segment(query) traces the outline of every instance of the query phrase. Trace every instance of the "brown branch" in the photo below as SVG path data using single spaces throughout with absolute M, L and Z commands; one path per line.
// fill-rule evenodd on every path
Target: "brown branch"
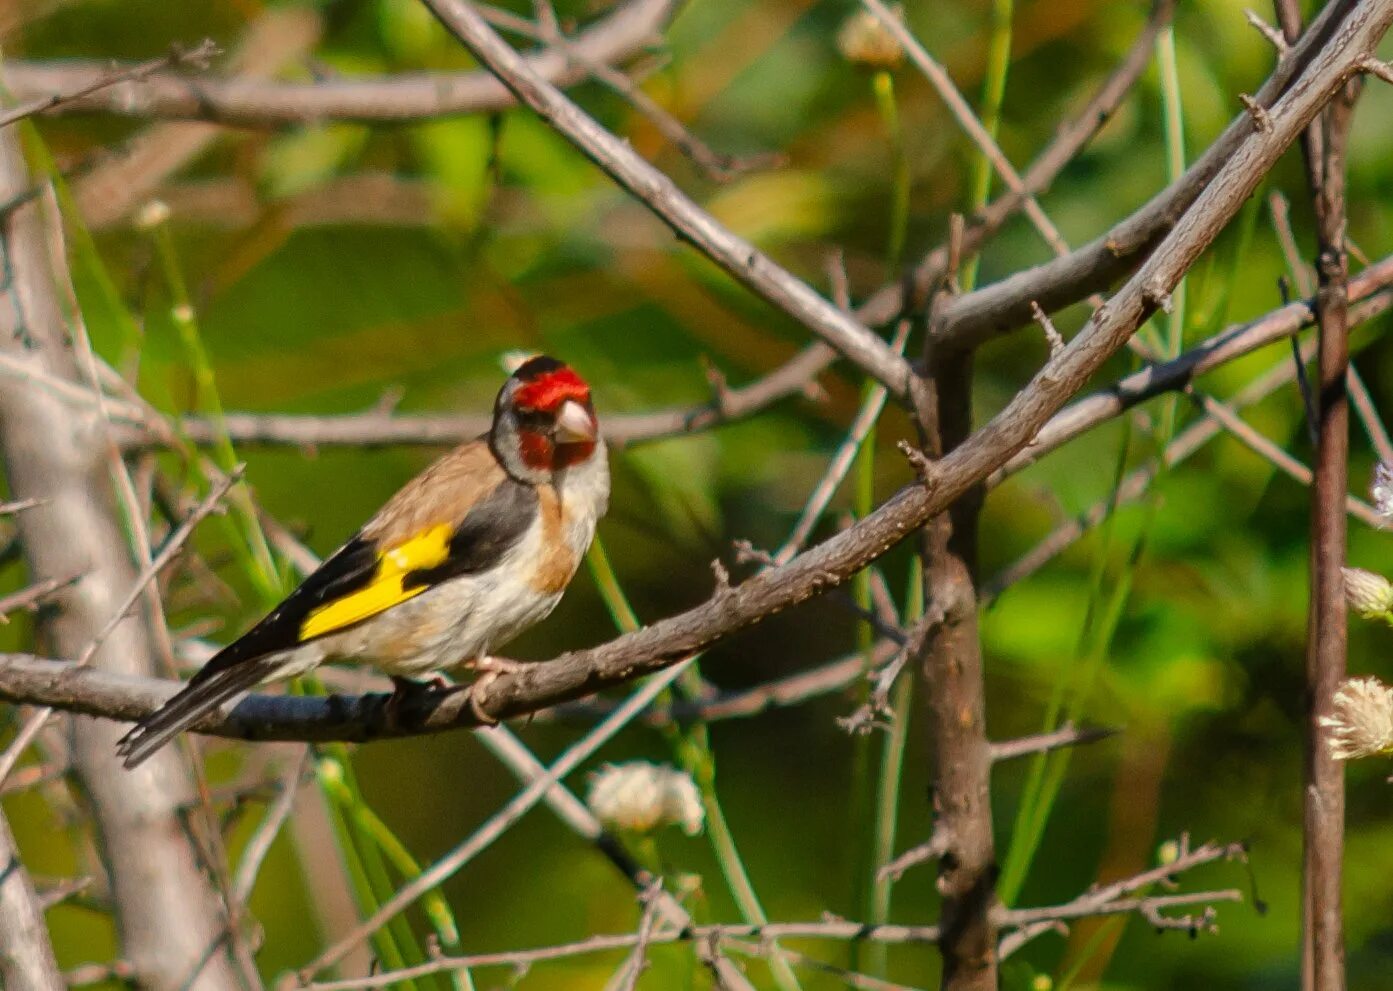
M 1023 174 L 1020 181 L 1025 190 L 1034 195 L 1044 191 L 1112 116 L 1150 63 L 1158 31 L 1171 21 L 1175 0 L 1155 0 L 1147 23 L 1116 70 L 1076 116 L 1062 125 L 1052 141 Z M 962 231 L 960 236 L 926 254 L 905 281 L 896 281 L 873 294 L 862 307 L 862 319 L 869 325 L 879 325 L 914 307 L 913 301 L 925 299 L 946 275 L 957 270 L 956 259 L 964 252 L 975 252 L 1019 210 L 1025 198 L 1021 194 L 1009 190 L 988 205 Z
M 933 466 L 928 486 L 918 481 L 897 493 L 870 516 L 782 566 L 763 571 L 718 598 L 597 647 L 501 676 L 489 689 L 490 712 L 500 718 L 524 714 L 665 668 L 707 645 L 839 584 L 905 537 L 1029 443 L 1053 412 L 1130 336 L 1149 310 L 1152 287 L 1172 285 L 1248 196 L 1270 166 L 1384 31 L 1393 14 L 1384 4 L 1366 4 L 1341 23 L 1338 37 L 1272 108 L 1273 134 L 1253 134 L 1143 267 L 998 416 Z M 251 697 L 227 715 L 212 715 L 197 727 L 247 739 L 362 740 L 441 730 L 478 723 L 463 692 L 406 703 L 395 727 L 387 729 L 382 696 L 316 699 Z M 149 713 L 177 690 L 173 683 L 111 681 L 98 672 L 72 672 L 66 665 L 14 654 L 0 665 L 0 693 L 12 700 L 52 701 L 62 707 L 131 721 Z
M 937 926 L 878 925 L 874 926 L 842 920 L 828 920 L 813 922 L 770 923 L 762 926 L 746 924 L 722 924 L 695 926 L 680 932 L 666 931 L 650 933 L 649 946 L 689 941 L 719 943 L 734 939 L 812 939 L 900 944 L 927 943 L 937 938 Z M 307 991 L 365 991 L 396 986 L 401 982 L 434 974 L 486 967 L 525 967 L 538 963 L 586 954 L 632 948 L 639 940 L 638 932 L 593 936 L 581 941 L 534 949 L 455 957 L 444 957 L 398 971 L 386 971 L 360 978 L 306 984 Z
M 1050 313 L 1104 289 L 1147 259 L 1177 223 L 1206 192 L 1237 151 L 1252 138 L 1257 128 L 1247 111 L 1238 116 L 1180 179 L 1100 237 L 1064 257 L 1018 273 L 999 282 L 956 298 L 944 309 L 941 328 L 943 339 L 956 347 L 972 348 L 995 334 L 1021 327 L 1031 321 L 1030 304 L 1034 301 Z M 1279 60 L 1273 72 L 1253 99 L 1270 114 L 1273 104 L 1290 92 L 1289 85 L 1326 47 L 1353 4 L 1351 0 L 1328 3 L 1298 44 Z
M 509 92 L 487 72 L 415 73 L 372 79 L 334 79 L 305 83 L 236 79 L 195 79 L 172 73 L 157 73 L 144 80 L 123 83 L 62 106 L 62 112 L 104 112 L 136 117 L 210 121 L 245 126 L 279 126 L 337 120 L 400 122 L 447 115 L 497 112 L 515 104 Z M 604 63 L 622 62 L 656 41 L 675 9 L 674 0 L 632 0 L 580 33 L 570 44 L 591 60 Z M 5 73 L 12 92 L 21 99 L 83 88 L 112 72 L 109 62 L 50 63 L 15 60 L 6 62 Z M 560 86 L 584 80 L 586 71 L 557 50 L 545 50 L 525 57 L 530 69 Z
M 189 50 L 175 45 L 167 55 L 142 63 L 113 71 L 83 84 L 79 89 L 67 92 L 58 92 L 35 98 L 0 114 L 0 128 L 34 115 L 51 112 L 123 82 L 139 82 L 159 71 L 173 67 L 188 67 L 205 72 L 210 60 L 220 52 L 217 47 L 209 38 Z
M 985 486 L 980 483 L 966 491 L 928 522 L 920 541 L 924 618 L 906 648 L 923 682 L 923 708 L 928 727 L 934 846 L 939 853 L 936 889 L 941 898 L 939 951 L 943 959 L 943 991 L 997 991 L 995 892 L 996 865 L 990 787 L 991 758 L 985 718 L 985 690 L 976 592 L 978 528 Z M 932 478 L 935 466 L 967 443 L 971 430 L 973 365 L 972 352 L 936 348 L 935 316 L 925 337 L 923 371 L 914 399 L 923 453 L 930 460 L 918 468 Z
M 1183 388 L 1196 376 L 1294 332 L 1313 319 L 1311 304 L 1293 303 L 1254 321 L 1228 329 L 1174 361 L 1137 372 L 1114 388 L 1079 402 L 1058 413 L 1040 433 L 1042 440 L 989 478 L 993 485 L 1077 435 L 1088 425 L 1096 425 L 1166 388 Z M 136 688 L 127 683 L 77 683 L 59 662 L 43 662 L 14 655 L 0 663 L 0 694 L 17 701 L 44 702 L 112 718 L 134 719 L 146 714 L 175 689 L 169 684 L 152 680 Z M 356 734 L 342 717 L 321 726 L 330 712 L 308 699 L 302 712 L 294 700 L 248 700 L 227 718 L 218 718 L 200 727 L 203 731 L 243 739 L 377 739 L 388 732 L 379 722 L 367 723 Z M 754 715 L 773 705 L 791 705 L 818 694 L 834 691 L 862 676 L 862 659 L 848 658 L 768 685 L 705 702 L 677 703 L 669 714 L 653 713 L 643 718 L 654 724 L 667 720 L 716 719 Z M 1087 528 L 1101 520 L 1114 503 L 1110 500 L 1099 504 L 1052 535 L 1040 548 L 984 587 L 983 602 L 996 597 L 1005 586 L 1035 571 Z M 1386 310 L 1393 298 L 1385 287 L 1393 281 L 1393 259 L 1386 259 L 1351 280 L 1351 297 L 1362 301 L 1351 310 L 1350 321 L 1358 323 Z M 1163 456 L 1168 464 L 1177 464 L 1218 432 L 1219 424 L 1208 418 L 1178 434 Z M 1240 408 L 1263 397 L 1291 378 L 1291 364 L 1284 362 L 1236 397 L 1233 406 Z M 565 704 L 552 712 L 560 716 L 600 717 L 613 711 L 614 705 L 598 698 Z M 1124 480 L 1116 501 L 1135 499 L 1144 491 L 1155 469 L 1143 467 Z M 377 711 L 340 698 L 335 704 L 340 712 L 373 713 Z M 456 724 L 423 717 L 422 732 L 453 728 Z M 880 664 L 895 650 L 894 645 L 882 642 Z M 269 727 L 288 715 L 294 724 L 274 731 Z
M 1241 844 L 1220 845 L 1213 843 L 1206 843 L 1192 850 L 1188 848 L 1188 839 L 1182 836 L 1177 856 L 1169 862 L 1132 876 L 1092 888 L 1066 904 L 1041 908 L 1006 910 L 998 914 L 1003 926 L 1019 926 L 1047 919 L 1060 920 L 1095 915 L 1106 906 L 1117 903 L 1126 896 L 1157 883 L 1171 883 L 1181 874 L 1200 866 L 1220 860 L 1246 860 L 1246 848 Z
M 1206 417 L 1178 433 L 1161 453 L 1158 459 L 1129 473 L 1109 496 L 1097 502 L 1083 513 L 1059 526 L 1034 548 L 983 584 L 982 601 L 986 603 L 994 600 L 1008 587 L 1033 575 L 1090 529 L 1099 525 L 1120 505 L 1141 498 L 1163 466 L 1170 468 L 1184 461 L 1221 432 L 1222 428 L 1216 420 Z M 1280 361 L 1267 372 L 1251 383 L 1230 401 L 1229 408 L 1237 410 L 1263 399 L 1294 378 L 1295 366 L 1290 361 Z
M 45 579 L 23 589 L 0 597 L 0 626 L 8 623 L 7 614 L 19 610 L 36 611 L 43 603 L 51 598 L 58 592 L 79 580 L 80 576 L 74 576 L 65 580 L 56 578 Z M 4 780 L 4 773 L 0 770 L 0 781 Z
M 1350 79 L 1303 135 L 1302 149 L 1317 225 L 1317 270 L 1318 366 L 1315 396 L 1317 435 L 1311 515 L 1311 604 L 1305 664 L 1307 720 L 1303 830 L 1302 980 L 1305 991 L 1342 991 L 1345 985 L 1342 885 L 1345 801 L 1343 768 L 1324 745 L 1320 721 L 1333 713 L 1333 698 L 1344 678 L 1347 656 L 1347 624 L 1342 575 L 1347 543 L 1345 508 L 1348 479 L 1349 410 L 1348 395 L 1349 273 L 1346 240 L 1346 149 L 1362 79 Z M 1293 0 L 1276 0 L 1278 19 L 1288 42 L 1300 29 L 1300 8 Z
M 989 749 L 991 762 L 998 762 L 1072 746 L 1084 745 L 1108 739 L 1120 731 L 1114 729 L 1091 727 L 1078 727 L 1066 723 L 1058 730 L 991 744 Z
M 1144 401 L 1168 391 L 1186 388 L 1194 379 L 1227 362 L 1294 334 L 1315 321 L 1316 300 L 1292 303 L 1249 322 L 1228 328 L 1172 360 L 1144 367 L 1105 390 L 1076 401 L 1049 420 L 1028 446 L 990 477 L 990 484 L 995 485 L 1082 433 Z M 1393 304 L 1393 255 L 1364 270 L 1350 285 L 1349 300 L 1364 304 L 1352 314 L 1359 323 L 1387 311 Z
M 238 445 L 288 445 L 310 448 L 339 445 L 366 447 L 393 445 L 447 446 L 478 436 L 488 428 L 488 416 L 405 415 L 375 410 L 357 414 L 316 416 L 312 415 L 231 413 L 226 416 L 227 435 Z M 816 395 L 815 378 L 835 362 L 837 353 L 819 342 L 805 348 L 784 364 L 744 386 L 728 388 L 719 401 L 646 413 L 605 416 L 602 427 L 606 441 L 615 448 L 695 432 L 751 416 L 788 397 Z M 155 411 L 129 409 L 121 440 L 130 449 L 162 444 L 170 434 Z M 204 417 L 186 417 L 178 428 L 192 442 L 204 445 L 215 443 L 219 435 L 217 426 Z
M 454 36 L 522 101 L 674 231 L 744 285 L 831 345 L 897 396 L 906 396 L 910 376 L 909 365 L 869 330 L 704 211 L 669 178 L 638 155 L 627 143 L 609 132 L 543 78 L 491 28 L 472 3 L 462 0 L 426 0 L 427 6 Z
M 1217 419 L 1207 416 L 1188 426 L 1167 445 L 1158 462 L 1143 465 L 1127 475 L 1111 496 L 1096 503 L 1084 512 L 1060 525 L 1035 547 L 984 584 L 981 597 L 983 604 L 993 601 L 1007 588 L 1029 577 L 1103 520 L 1119 505 L 1138 499 L 1146 492 L 1162 464 L 1172 467 L 1184 461 L 1225 428 Z M 1283 360 L 1253 381 L 1232 398 L 1224 409 L 1231 413 L 1267 397 L 1278 388 L 1291 382 L 1301 364 Z M 1373 296 L 1362 296 L 1362 302 L 1351 308 L 1349 316 L 1352 327 L 1384 312 L 1393 304 L 1393 295 L 1380 288 Z M 1380 525 L 1367 504 L 1352 496 L 1346 502 L 1347 511 L 1367 523 Z M 1275 318 L 1290 319 L 1284 308 L 1245 326 L 1254 331 L 1259 324 Z M 1310 484 L 1309 470 L 1298 464 L 1290 474 L 1303 484 Z M 992 475 L 992 484 L 998 484 L 1015 471 L 1014 463 Z M 1303 319 L 1307 324 L 1314 320 L 1313 304 L 1307 304 Z M 1027 463 L 1032 463 L 1047 452 L 1042 449 L 1032 449 Z M 1070 406 L 1055 417 L 1060 423 L 1074 415 Z M 1231 329 L 1210 340 L 1215 341 L 1230 337 Z M 1352 296 L 1359 281 L 1351 282 Z M 1301 352 L 1315 353 L 1313 345 Z M 1210 346 L 1206 343 L 1198 346 L 1197 351 Z M 1048 426 L 1042 434 L 1053 432 Z M 1124 403 L 1117 412 L 1129 407 Z
M 1207 844 L 1169 864 L 1106 887 L 1095 889 L 1066 904 L 1000 911 L 994 914 L 1003 927 L 1022 928 L 1043 920 L 1056 921 L 1090 916 L 1140 913 L 1154 920 L 1158 918 L 1152 911 L 1207 902 L 1241 900 L 1240 893 L 1232 891 L 1207 892 L 1128 899 L 1127 894 L 1160 881 L 1167 881 L 1188 870 L 1220 858 L 1235 856 L 1235 848 Z M 721 924 L 694 926 L 682 931 L 658 930 L 646 935 L 648 946 L 687 941 L 718 943 L 739 940 L 821 940 L 891 944 L 919 944 L 935 942 L 941 937 L 938 925 L 872 925 L 834 918 L 811 922 L 770 923 L 765 925 Z M 365 977 L 306 984 L 308 991 L 363 991 L 391 987 L 416 978 L 461 970 L 494 967 L 525 968 L 539 963 L 593 953 L 632 949 L 643 938 L 639 932 L 592 936 L 580 941 L 536 948 L 456 957 L 441 957 L 406 969 L 379 972 Z
M 900 491 L 868 517 L 783 565 L 759 573 L 717 598 L 604 645 L 501 676 L 489 691 L 490 713 L 501 718 L 521 715 L 659 670 L 697 650 L 843 582 L 909 534 L 1024 447 L 1068 397 L 1125 341 L 1149 310 L 1150 289 L 1173 284 L 1234 213 L 1282 151 L 1386 29 L 1393 12 L 1374 5 L 1361 7 L 1340 25 L 1339 35 L 1273 108 L 1274 132 L 1252 135 L 1145 265 L 999 415 L 932 466 L 929 483 L 916 482 Z M 360 740 L 478 724 L 462 691 L 405 704 L 396 728 L 385 726 L 382 696 L 327 699 L 248 698 L 231 713 L 212 715 L 197 728 L 251 739 Z M 7 699 L 47 701 L 76 710 L 130 721 L 149 713 L 178 688 L 172 683 L 115 681 L 100 672 L 73 672 L 61 664 L 13 654 L 0 665 L 0 690 Z
M 1113 900 L 1094 907 L 1078 908 L 1082 915 L 1089 917 L 1111 914 L 1136 914 L 1142 916 L 1156 931 L 1179 930 L 1194 936 L 1202 932 L 1217 933 L 1215 902 L 1243 902 L 1243 893 L 1235 888 L 1170 895 L 1161 895 Z M 1076 906 L 1059 906 L 1039 911 L 1027 910 L 1027 915 L 1039 915 L 1038 919 L 1026 922 L 1003 938 L 998 948 L 1000 958 L 1005 959 L 1036 937 L 1046 932 L 1057 931 L 1067 934 L 1068 929 L 1063 920 L 1077 917 L 1067 913 Z M 1183 914 L 1178 916 L 1166 914 L 1168 909 L 1202 905 L 1204 910 L 1198 915 Z

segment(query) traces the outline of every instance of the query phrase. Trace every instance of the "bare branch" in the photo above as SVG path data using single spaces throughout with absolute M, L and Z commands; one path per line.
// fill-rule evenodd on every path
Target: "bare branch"
M 896 16 L 879 0 L 862 0 L 864 5 L 903 48 L 916 66 L 932 84 L 959 124 L 990 163 L 1008 189 L 1021 198 L 1025 213 L 1050 246 L 1060 252 L 1067 252 L 1067 244 L 1023 182 L 1019 175 L 953 83 L 945 69 L 934 60 L 927 50 L 912 34 L 902 18 Z
M 540 75 L 498 36 L 468 0 L 426 0 L 427 5 L 454 35 L 525 103 L 677 233 L 757 294 L 813 332 L 901 398 L 908 393 L 909 366 L 880 339 L 753 246 L 717 222 L 685 194 L 669 178 L 637 155 L 627 143 L 606 130 Z
M 1022 176 L 1022 184 L 1029 193 L 1042 193 L 1116 111 L 1150 62 L 1159 30 L 1171 21 L 1175 0 L 1155 0 L 1146 24 L 1122 62 L 1078 115 L 1061 126 L 1055 137 Z M 1020 208 L 1024 197 L 1010 190 L 985 207 L 971 226 L 961 231 L 951 226 L 949 242 L 933 250 L 918 263 L 907 283 L 898 280 L 875 293 L 862 308 L 864 320 L 870 325 L 883 324 L 902 312 L 918 310 L 917 300 L 923 300 L 946 275 L 953 282 L 963 250 L 975 251 Z
M 96 164 L 73 180 L 73 191 L 80 211 L 90 228 L 102 228 L 122 218 L 143 204 L 166 179 L 195 159 L 225 132 L 219 126 L 190 122 L 160 123 L 147 127 L 110 153 L 103 153 Z M 267 78 L 304 58 L 321 36 L 320 19 L 307 8 L 278 7 L 267 10 L 252 20 L 228 61 L 228 71 L 246 86 Z M 13 63 L 7 63 L 7 73 L 11 72 Z
M 0 444 L 4 451 L 8 484 L 14 497 L 46 500 L 45 504 L 15 518 L 33 579 L 83 574 L 64 597 L 64 607 L 46 625 L 49 643 L 75 657 L 110 617 L 109 609 L 132 585 L 135 577 L 124 533 L 113 512 L 110 484 L 100 438 L 37 380 L 79 381 L 62 299 L 67 295 L 56 283 L 68 280 L 55 203 L 50 195 L 28 196 L 33 187 L 11 129 L 0 131 L 0 201 L 16 202 L 4 226 L 4 251 L 10 273 L 0 307 L 0 353 L 35 376 L 0 388 Z M 197 956 L 218 924 L 218 906 L 179 821 L 177 809 L 190 783 L 174 752 L 160 756 L 139 774 L 121 774 L 113 753 L 118 728 L 104 721 L 80 720 L 71 729 L 73 763 L 100 831 L 100 842 L 110 874 L 123 950 L 145 986 L 162 991 L 224 987 L 236 981 L 229 959 L 219 954 L 194 973 Z M 148 674 L 153 643 L 145 623 L 135 618 L 118 626 L 94 658 L 94 665 L 108 675 Z
M 0 625 L 8 623 L 7 613 L 23 610 L 35 611 L 46 601 L 58 592 L 79 580 L 80 576 L 74 576 L 67 579 L 45 579 L 21 590 L 0 597 Z M 0 762 L 0 781 L 4 780 L 3 762 Z
M 157 72 L 172 67 L 189 67 L 202 71 L 207 69 L 210 60 L 219 54 L 219 48 L 209 39 L 187 50 L 175 45 L 166 56 L 114 71 L 95 79 L 76 90 L 68 92 L 56 92 L 48 96 L 36 98 L 0 114 L 0 128 L 37 114 L 50 112 L 120 83 L 142 81 Z
M 1279 57 L 1286 55 L 1289 50 L 1289 46 L 1285 37 L 1279 30 L 1266 22 L 1251 9 L 1244 9 L 1245 17 L 1250 25 L 1254 27 L 1275 49 Z
M 448 446 L 479 436 L 488 428 L 488 416 L 406 415 L 377 410 L 358 414 L 313 416 L 309 415 L 228 413 L 225 422 L 229 438 L 238 445 L 288 445 L 310 448 L 339 445 L 363 447 L 409 444 Z M 709 429 L 718 425 L 743 419 L 787 398 L 810 395 L 816 388 L 816 377 L 836 361 L 836 351 L 817 341 L 777 368 L 744 386 L 729 387 L 718 402 L 646 413 L 607 415 L 602 427 L 606 441 L 615 448 Z M 170 434 L 156 411 L 130 409 L 126 418 L 131 428 L 123 433 L 122 442 L 129 448 L 163 444 Z M 179 430 L 197 444 L 212 444 L 219 436 L 218 428 L 204 417 L 186 417 Z
M 1089 428 L 1166 389 L 1182 388 L 1199 375 L 1298 330 L 1313 319 L 1309 303 L 1293 303 L 1253 321 L 1227 329 L 1174 361 L 1140 371 L 1109 390 L 1078 402 L 1052 417 L 1035 444 L 990 477 L 993 486 Z M 319 700 L 251 697 L 231 712 L 200 724 L 199 730 L 242 739 L 365 740 L 418 732 L 433 732 L 471 724 L 464 712 L 419 711 L 416 723 L 388 728 L 380 716 L 381 696 L 336 699 L 332 707 Z M 78 676 L 61 663 L 12 654 L 0 659 L 0 695 L 15 701 L 49 704 L 110 718 L 134 720 L 148 714 L 177 689 L 167 681 L 111 682 L 96 675 Z M 770 705 L 793 704 L 810 694 L 832 691 L 859 676 L 859 661 L 851 657 L 808 673 L 725 698 L 675 707 L 672 717 L 709 719 L 753 715 Z M 1101 503 L 1064 528 L 1032 555 L 984 587 L 984 602 L 996 596 L 1004 586 L 1032 572 L 1109 511 L 1110 503 Z M 1367 320 L 1393 304 L 1393 261 L 1390 257 L 1369 268 L 1351 281 L 1350 297 L 1361 301 L 1351 309 L 1351 323 Z M 1165 456 L 1168 463 L 1180 462 L 1220 428 L 1208 419 L 1177 436 Z M 1134 499 L 1145 489 L 1152 469 L 1142 468 L 1125 480 L 1118 498 Z M 1254 383 L 1252 399 L 1261 398 L 1292 376 L 1287 367 Z M 560 711 L 604 715 L 613 707 L 594 700 L 568 704 Z
M 20 860 L 17 846 L 4 815 L 0 812 L 0 985 L 9 991 L 65 991 L 67 986 L 59 969 L 45 923 L 43 911 L 30 876 Z
M 1054 731 L 992 744 L 990 750 L 992 762 L 999 762 L 1070 746 L 1084 745 L 1108 739 L 1116 734 L 1118 730 L 1106 728 L 1075 727 L 1069 723 Z
M 1076 401 L 1048 421 L 1028 447 L 991 476 L 992 486 L 1101 422 L 1163 392 L 1182 389 L 1199 376 L 1222 364 L 1293 334 L 1314 321 L 1314 301 L 1286 305 L 1252 321 L 1228 328 L 1172 360 L 1148 366 L 1125 378 L 1111 388 Z M 1350 285 L 1350 300 L 1362 302 L 1351 317 L 1361 322 L 1386 311 L 1393 303 L 1393 255 L 1364 270 Z
M 1201 200 L 1219 174 L 1257 129 L 1248 112 L 1240 115 L 1179 180 L 1099 238 L 1063 257 L 1017 274 L 953 300 L 943 308 L 940 334 L 955 347 L 971 348 L 996 334 L 1028 324 L 1032 299 L 1050 313 L 1107 287 L 1150 255 L 1180 217 L 1191 215 L 1191 206 Z M 1288 84 L 1314 60 L 1327 55 L 1348 8 L 1343 3 L 1327 4 L 1308 30 L 1253 97 L 1270 115 L 1276 102 L 1286 98 Z M 1350 65 L 1343 62 L 1341 71 L 1350 71 Z
M 338 120 L 397 122 L 449 115 L 495 112 L 514 105 L 512 95 L 487 72 L 417 73 L 373 79 L 334 79 L 301 84 L 240 79 L 192 79 L 177 74 L 157 73 L 144 80 L 111 87 L 60 107 L 63 112 L 96 111 L 139 117 L 210 121 L 245 126 L 274 126 Z M 674 0 L 632 0 L 576 36 L 571 45 L 592 61 L 611 64 L 627 59 L 655 41 L 675 10 Z M 5 74 L 12 92 L 21 99 L 86 88 L 112 71 L 109 63 L 54 64 L 17 60 L 5 62 Z M 558 85 L 569 85 L 585 78 L 587 72 L 558 50 L 546 50 L 526 57 L 530 70 Z

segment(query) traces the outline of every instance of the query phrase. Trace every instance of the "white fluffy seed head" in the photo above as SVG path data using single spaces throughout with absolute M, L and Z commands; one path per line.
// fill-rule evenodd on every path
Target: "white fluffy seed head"
M 1320 718 L 1320 725 L 1328 730 L 1326 742 L 1330 755 L 1337 760 L 1348 760 L 1393 752 L 1393 689 L 1372 677 L 1348 678 L 1337 691 L 1333 698 L 1334 714 Z
M 608 827 L 626 832 L 648 833 L 666 825 L 678 825 L 689 835 L 696 835 L 703 828 L 704 812 L 699 792 L 691 776 L 668 766 L 636 761 L 623 764 L 608 764 L 591 776 L 588 803 L 595 815 Z
M 1386 524 L 1393 519 L 1393 465 L 1381 462 L 1376 465 L 1370 491 L 1375 508 Z
M 1346 567 L 1342 569 L 1345 598 L 1349 609 L 1361 617 L 1368 619 L 1383 618 L 1393 612 L 1393 583 L 1383 576 L 1363 569 Z
M 502 353 L 499 357 L 500 366 L 506 374 L 511 375 L 530 359 L 538 356 L 538 352 L 521 349 L 512 349 Z
M 899 42 L 887 27 L 869 10 L 861 9 L 847 18 L 837 36 L 837 47 L 842 56 L 851 63 L 875 69 L 893 70 L 903 62 L 904 52 Z M 903 9 L 897 4 L 891 11 L 898 20 L 904 21 Z
M 167 203 L 158 199 L 152 199 L 143 204 L 136 213 L 133 221 L 136 229 L 142 231 L 149 231 L 166 223 L 170 217 L 171 211 Z

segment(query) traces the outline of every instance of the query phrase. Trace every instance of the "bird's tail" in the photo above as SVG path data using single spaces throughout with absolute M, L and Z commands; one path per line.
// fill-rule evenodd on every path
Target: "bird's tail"
M 269 674 L 274 666 L 262 661 L 244 661 L 193 679 L 178 693 L 157 710 L 138 722 L 117 744 L 117 751 L 127 769 L 137 767 L 173 737 L 234 696 L 256 685 Z

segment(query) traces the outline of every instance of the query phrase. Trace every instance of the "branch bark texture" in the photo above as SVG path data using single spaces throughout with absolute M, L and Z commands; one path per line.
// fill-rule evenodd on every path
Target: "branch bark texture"
M 980 482 L 930 521 L 922 537 L 925 615 L 942 616 L 941 622 L 928 625 L 918 658 L 925 686 L 926 714 L 932 746 L 933 847 L 938 856 L 937 888 L 942 900 L 939 945 L 943 960 L 944 991 L 994 991 L 998 987 L 996 954 L 997 928 L 993 920 L 996 867 L 990 787 L 991 749 L 986 734 L 984 681 L 975 584 L 978 526 L 984 488 Z M 937 460 L 969 438 L 971 427 L 972 353 L 935 349 L 931 336 L 926 351 L 926 376 L 916 401 L 926 454 Z
M 1347 614 L 1342 573 L 1347 543 L 1344 503 L 1348 484 L 1349 410 L 1347 387 L 1349 368 L 1350 291 L 1346 234 L 1346 149 L 1361 80 L 1352 78 L 1303 136 L 1302 147 L 1317 225 L 1317 294 L 1318 349 L 1316 451 L 1311 514 L 1311 596 L 1306 659 L 1306 680 L 1308 711 L 1303 846 L 1303 987 L 1308 991 L 1342 991 L 1346 985 L 1342 895 L 1345 802 L 1343 766 L 1325 748 L 1321 719 L 1332 715 L 1334 695 L 1344 679 L 1347 663 Z M 1295 3 L 1278 3 L 1284 30 L 1300 24 Z

